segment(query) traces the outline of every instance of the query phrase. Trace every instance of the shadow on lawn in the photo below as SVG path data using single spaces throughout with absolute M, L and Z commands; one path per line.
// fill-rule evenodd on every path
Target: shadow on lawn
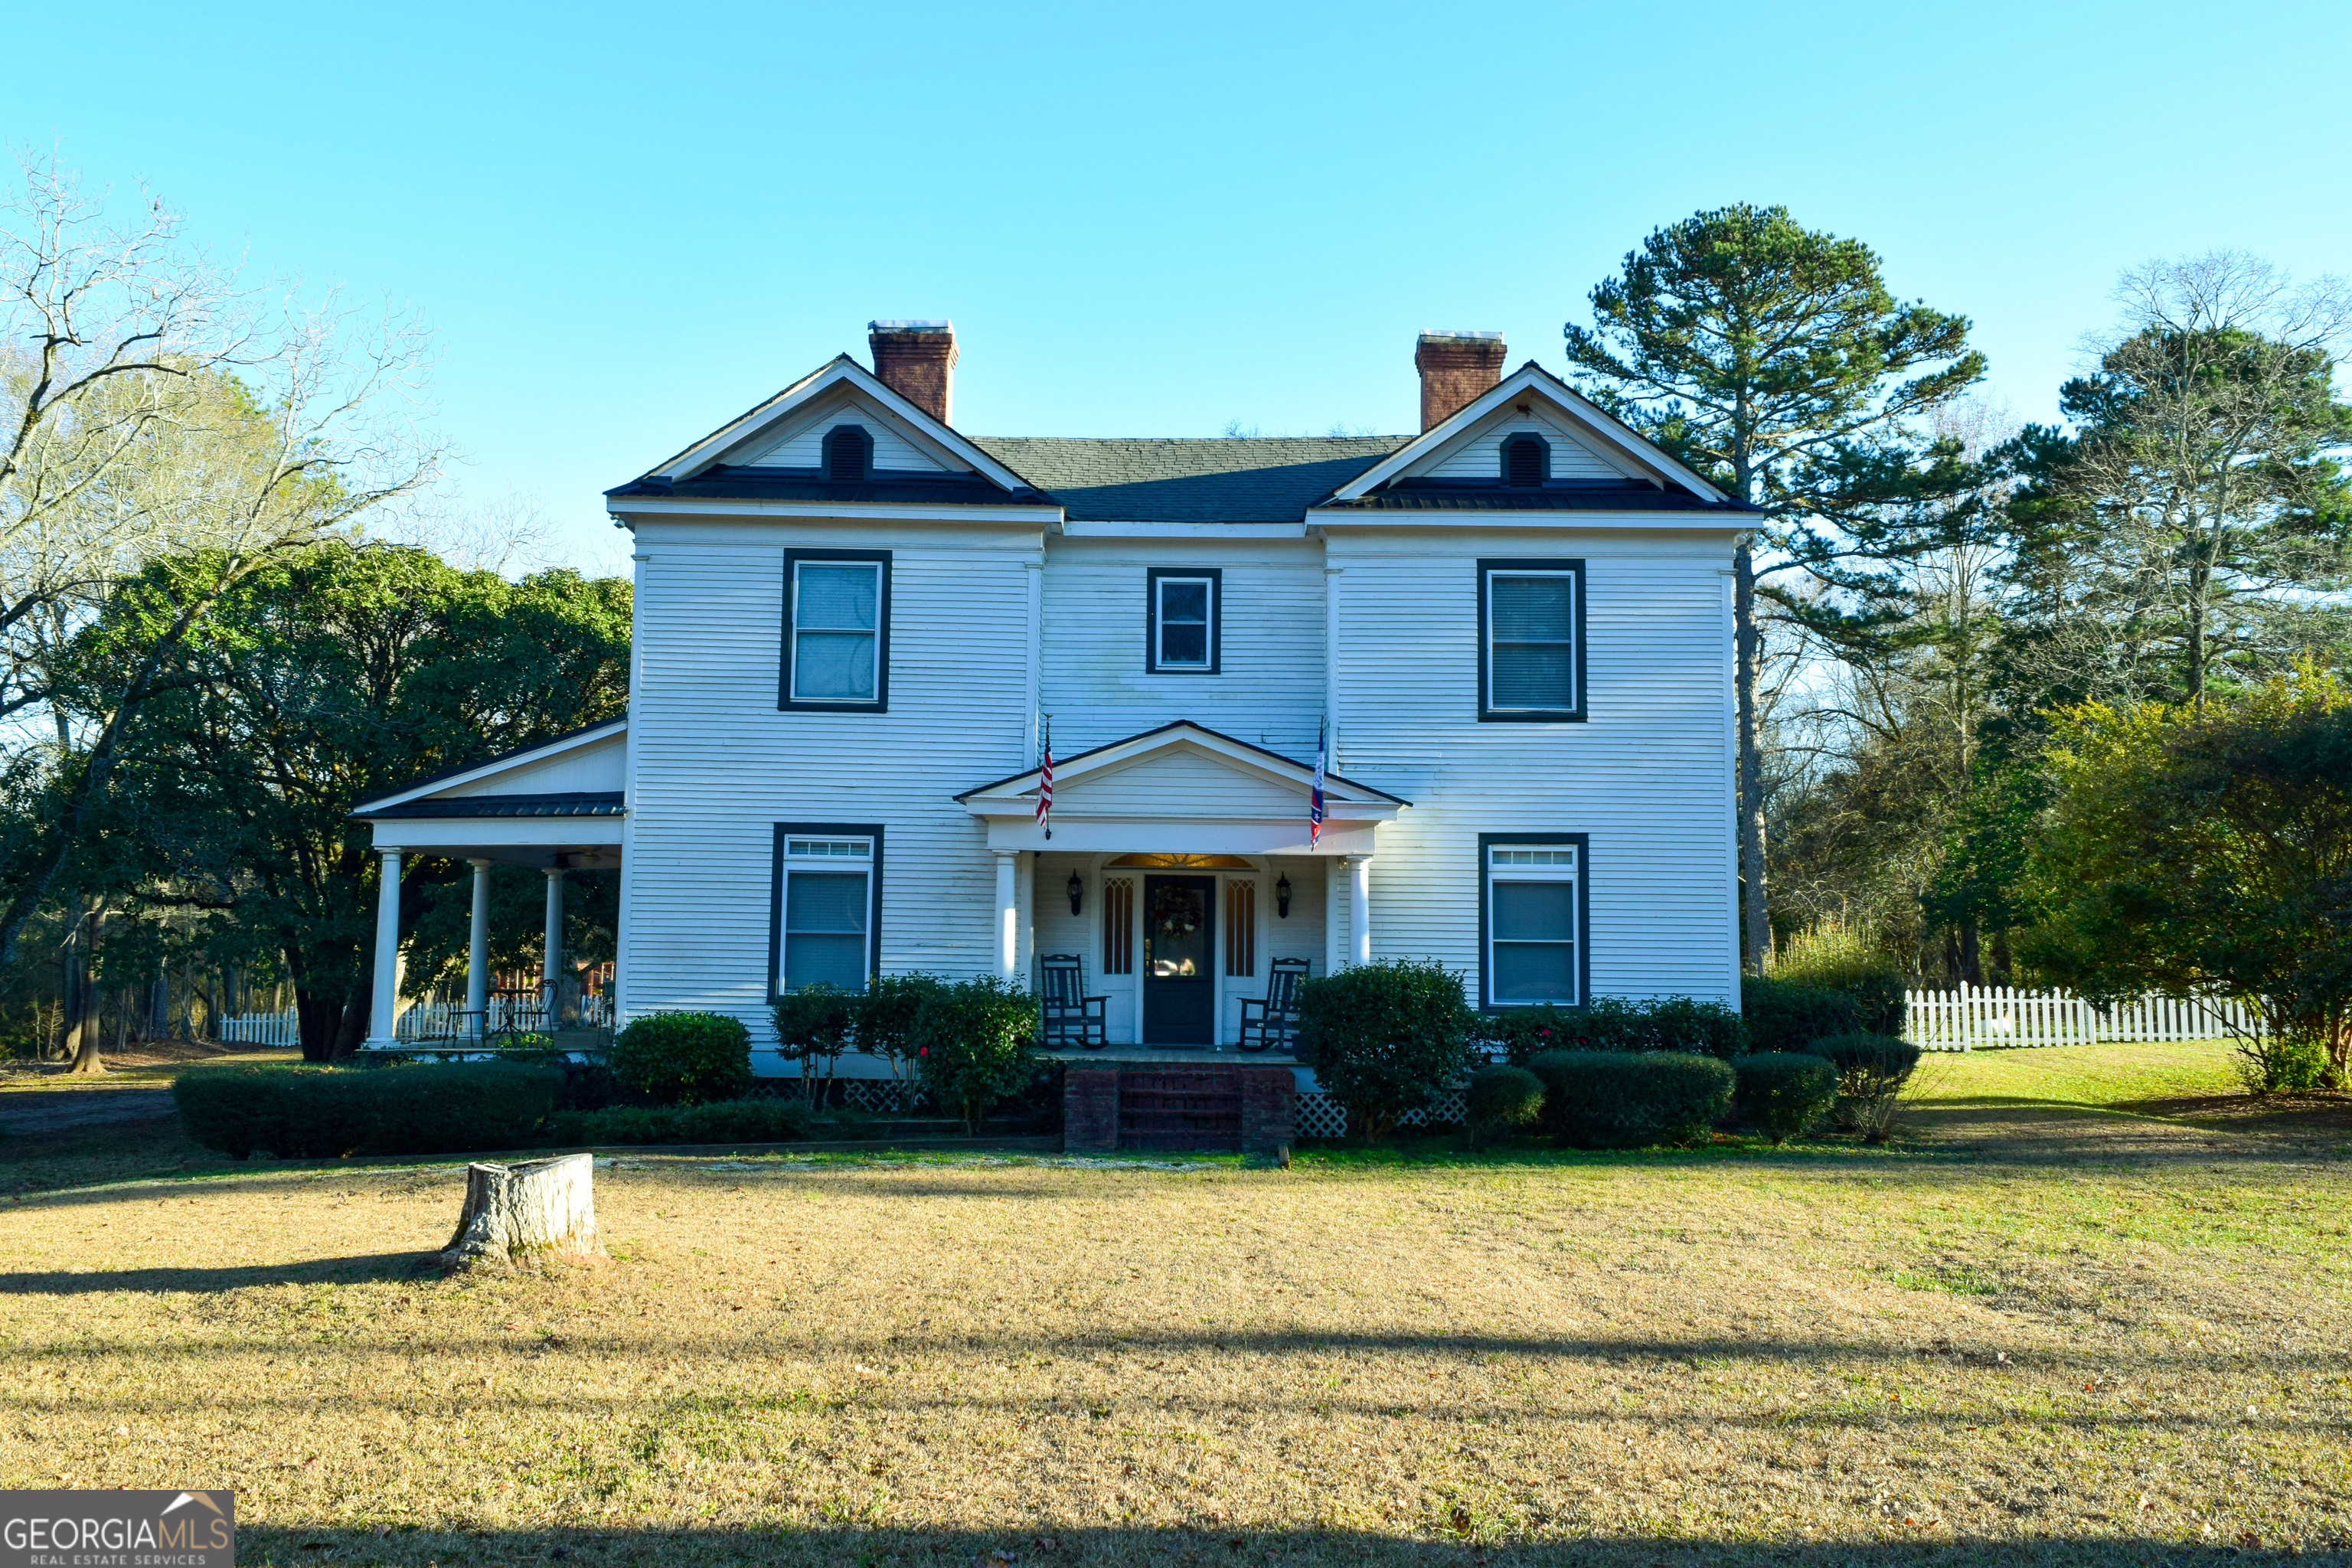
M 210 1292 L 282 1284 L 316 1283 L 346 1284 L 415 1279 L 435 1272 L 431 1254 L 407 1253 L 295 1260 L 288 1263 L 215 1268 L 156 1267 L 109 1270 L 0 1273 L 0 1295 L 77 1295 L 114 1291 Z
M 1204 1522 L 1201 1528 L 1101 1528 L 934 1531 L 852 1528 L 603 1532 L 395 1530 L 241 1527 L 237 1543 L 240 1561 L 278 1568 L 328 1563 L 436 1565 L 565 1563 L 570 1568 L 697 1568 L 702 1565 L 872 1565 L 876 1568 L 994 1568 L 997 1564 L 1069 1565 L 1281 1564 L 1301 1568 L 1393 1564 L 1422 1568 L 1570 1563 L 1603 1568 L 1695 1568 L 1764 1563 L 1797 1568 L 1953 1568 L 1979 1564 L 2022 1564 L 2043 1568 L 2259 1562 L 2340 1553 L 2347 1543 L 2306 1542 L 2284 1550 L 2250 1533 L 2234 1542 L 2193 1546 L 2142 1536 L 2102 1540 L 1692 1542 L 1685 1540 L 1593 1537 L 1531 1542 L 1486 1535 L 1486 1523 L 1465 1510 L 1422 1536 L 1349 1531 L 1236 1531 Z

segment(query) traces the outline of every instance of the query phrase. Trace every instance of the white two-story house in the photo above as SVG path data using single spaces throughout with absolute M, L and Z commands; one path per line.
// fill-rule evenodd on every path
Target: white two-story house
M 633 697 L 627 719 L 426 783 L 364 806 L 394 889 L 403 854 L 621 868 L 616 1013 L 708 1008 L 739 1016 L 765 1042 L 775 996 L 812 982 L 855 987 L 877 972 L 1032 977 L 1041 954 L 1078 954 L 1115 1044 L 1227 1047 L 1277 958 L 1306 959 L 1318 975 L 1373 958 L 1434 958 L 1459 973 L 1480 1007 L 1671 994 L 1737 1003 L 1730 563 L 1749 512 L 1531 363 L 1506 374 L 1498 333 L 1426 333 L 1417 343 L 1423 429 L 1378 438 L 1110 439 L 971 437 L 952 421 L 957 343 L 946 322 L 876 322 L 870 368 L 844 354 L 607 495 L 610 514 L 635 537 Z M 388 894 L 373 1037 L 392 1038 L 398 931 Z M 1319 837 L 1309 827 L 1318 744 L 1327 767 Z M 1051 740 L 1052 807 L 1041 819 L 1039 763 Z

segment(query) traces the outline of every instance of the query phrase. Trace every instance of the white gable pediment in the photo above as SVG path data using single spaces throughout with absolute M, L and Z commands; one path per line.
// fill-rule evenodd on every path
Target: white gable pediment
M 428 799 L 452 799 L 474 796 L 517 795 L 618 792 L 625 789 L 625 734 L 617 733 L 591 744 L 498 770 L 424 796 Z
M 853 388 L 844 385 L 829 395 L 720 454 L 718 461 L 733 466 L 810 469 L 822 468 L 825 436 L 839 426 L 853 426 L 863 429 L 872 443 L 871 467 L 877 471 L 970 473 L 972 466 L 954 458 L 928 437 L 916 431 Z
M 1262 816 L 1305 810 L 1308 786 L 1242 766 L 1191 745 L 1181 744 L 1153 752 L 1123 765 L 1094 772 L 1064 784 L 1057 780 L 1055 809 L 1074 814 Z
M 1589 435 L 1580 433 L 1554 404 L 1531 397 L 1497 409 L 1404 469 L 1400 478 L 1490 481 L 1503 477 L 1504 445 L 1516 437 L 1533 434 L 1549 446 L 1552 479 L 1618 482 L 1632 480 L 1656 483 L 1656 477 L 1624 457 L 1603 447 Z

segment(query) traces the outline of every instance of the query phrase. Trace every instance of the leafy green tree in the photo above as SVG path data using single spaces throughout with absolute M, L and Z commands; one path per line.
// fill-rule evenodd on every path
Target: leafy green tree
M 2062 715 L 2050 755 L 2056 795 L 2042 825 L 2032 879 L 2042 916 L 2019 942 L 2041 972 L 2098 1001 L 2154 990 L 2178 995 L 2216 994 L 2242 1002 L 2260 1026 L 2245 1045 L 2252 1086 L 2267 1089 L 2346 1085 L 2352 1038 L 2352 690 L 2308 667 L 2236 698 L 2215 698 L 2202 713 L 2188 704 L 2082 705 Z
M 419 548 L 336 543 L 273 562 L 242 578 L 192 635 L 125 748 L 96 853 L 79 868 L 85 884 L 121 889 L 152 907 L 199 910 L 210 917 L 212 953 L 223 963 L 277 958 L 295 987 L 306 1058 L 329 1060 L 355 1049 L 367 1024 L 377 862 L 367 828 L 348 816 L 357 803 L 420 776 L 615 716 L 626 704 L 629 585 L 560 571 L 509 583 L 490 573 L 460 573 Z M 470 867 L 425 859 L 402 879 L 404 919 L 440 918 L 424 974 L 462 952 L 462 910 L 470 899 Z M 84 640 L 83 658 L 100 673 L 143 645 L 138 630 L 114 644 L 119 617 L 109 616 Z M 537 908 L 509 895 L 507 931 L 535 930 Z M 510 934 L 493 949 L 525 945 Z
M 1766 571 L 1833 563 L 1869 552 L 1906 548 L 1899 519 L 1924 498 L 1969 480 L 1949 454 L 1920 456 L 1907 427 L 1981 377 L 1984 359 L 1967 346 L 1967 320 L 1895 300 L 1885 286 L 1878 258 L 1860 242 L 1802 228 L 1784 208 L 1740 205 L 1703 212 L 1657 231 L 1590 296 L 1595 327 L 1566 326 L 1567 359 L 1594 397 L 1759 512 L 1759 531 L 1783 558 Z M 1759 732 L 1759 676 L 1762 648 L 1756 601 L 1759 574 L 1751 542 L 1743 539 L 1735 559 L 1739 845 L 1744 943 L 1751 970 L 1769 947 L 1765 862 L 1765 782 Z

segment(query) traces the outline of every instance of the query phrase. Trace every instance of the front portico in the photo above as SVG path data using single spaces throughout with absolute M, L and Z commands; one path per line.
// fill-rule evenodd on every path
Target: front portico
M 987 847 L 996 858 L 994 926 L 999 971 L 1010 979 L 1028 979 L 1037 955 L 1079 953 L 1088 990 L 1104 996 L 1108 1037 L 1114 1044 L 1202 1048 L 1230 1047 L 1237 1039 L 1242 1000 L 1263 996 L 1274 959 L 1306 959 L 1318 975 L 1370 957 L 1370 881 L 1378 829 L 1410 805 L 1399 797 L 1334 773 L 1324 777 L 1326 819 L 1318 844 L 1309 837 L 1308 809 L 1314 781 L 1312 766 L 1189 721 L 1178 721 L 1056 761 L 1050 817 L 1036 819 L 1041 780 L 1036 769 L 977 788 L 956 798 L 986 825 Z

